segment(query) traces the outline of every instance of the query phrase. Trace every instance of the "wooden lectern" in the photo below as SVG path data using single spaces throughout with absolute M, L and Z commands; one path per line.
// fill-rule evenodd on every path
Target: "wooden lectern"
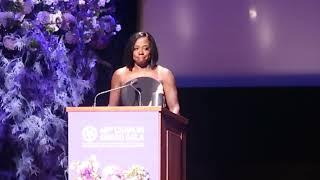
M 189 120 L 179 115 L 177 115 L 164 108 L 156 106 L 129 106 L 103 107 L 67 107 L 68 117 L 68 161 L 69 165 L 75 161 L 80 161 L 85 159 L 91 155 L 95 155 L 101 166 L 110 165 L 116 165 L 124 168 L 136 164 L 142 166 L 149 172 L 151 180 L 186 180 L 186 126 Z M 69 171 L 69 179 L 76 179 L 76 173 Z

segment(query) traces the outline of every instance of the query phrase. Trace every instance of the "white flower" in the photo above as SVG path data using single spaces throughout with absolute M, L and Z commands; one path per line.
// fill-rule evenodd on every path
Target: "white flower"
M 99 167 L 99 163 L 97 162 L 96 157 L 95 155 L 91 155 L 89 159 L 81 162 L 72 162 L 70 166 L 70 170 L 76 170 L 80 177 L 77 178 L 82 180 L 87 178 L 94 179 L 98 179 L 99 177 L 98 171 Z
M 50 14 L 49 17 L 49 22 L 51 23 L 46 26 L 49 30 L 54 32 L 58 31 L 61 25 L 62 21 L 62 15 L 61 11 L 58 11 L 54 14 Z
M 119 24 L 117 24 L 115 30 L 116 28 L 116 30 L 118 33 L 121 29 L 121 25 Z
M 23 2 L 23 0 L 13 0 L 13 2 L 19 4 L 17 3 L 22 4 Z
M 89 157 L 89 161 L 93 163 L 98 166 L 98 162 L 95 155 L 90 155 Z
M 42 70 L 40 62 L 35 62 L 33 68 L 34 71 L 42 75 Z
M 56 5 L 57 4 L 59 0 L 43 0 L 44 4 L 49 5 Z
M 58 4 L 59 0 L 43 0 L 44 4 L 48 5 L 51 6 L 49 5 L 54 5 Z
M 101 7 L 105 6 L 106 0 L 99 0 L 98 5 L 100 7 Z
M 32 0 L 32 3 L 35 4 L 40 4 L 42 0 Z
M 91 20 L 92 22 L 93 29 L 99 29 L 100 27 L 100 26 L 97 21 L 97 18 L 99 17 L 95 16 L 94 17 L 93 16 Z
M 79 3 L 77 4 L 81 5 L 85 5 L 86 1 L 85 3 L 85 0 L 79 0 Z
M 121 180 L 122 178 L 122 171 L 119 167 L 115 166 L 106 166 L 102 171 L 102 179 L 105 180 Z
M 128 180 L 147 180 L 149 179 L 149 175 L 143 167 L 138 165 L 133 165 L 129 170 L 125 172 L 125 178 Z
M 80 163 L 81 162 L 77 161 L 75 162 L 71 162 L 69 166 L 69 169 L 72 170 L 76 170 Z
M 54 14 L 50 14 L 50 22 L 56 24 L 58 24 L 62 22 L 62 12 L 60 11 L 58 11 Z
M 56 24 L 50 24 L 46 26 L 47 30 L 54 32 L 56 32 L 60 29 L 59 28 Z

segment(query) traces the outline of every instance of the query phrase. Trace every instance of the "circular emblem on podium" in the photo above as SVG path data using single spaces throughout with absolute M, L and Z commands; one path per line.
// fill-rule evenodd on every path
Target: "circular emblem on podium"
M 82 130 L 82 137 L 84 141 L 88 142 L 92 142 L 96 140 L 98 136 L 98 132 L 96 128 L 92 126 L 85 126 Z

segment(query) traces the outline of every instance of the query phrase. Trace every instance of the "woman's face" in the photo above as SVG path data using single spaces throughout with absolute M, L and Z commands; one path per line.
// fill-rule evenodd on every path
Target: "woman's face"
M 134 45 L 133 50 L 133 59 L 135 62 L 135 64 L 141 67 L 146 67 L 149 63 L 148 61 L 150 60 L 151 50 L 150 43 L 147 37 L 141 37 L 139 38 L 138 38 Z

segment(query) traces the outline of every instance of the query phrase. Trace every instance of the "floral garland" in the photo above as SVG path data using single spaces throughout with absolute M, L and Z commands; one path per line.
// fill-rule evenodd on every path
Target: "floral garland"
M 7 135 L 11 140 L 16 155 L 14 159 L 16 170 L 16 176 L 20 179 L 28 179 L 35 177 L 42 179 L 60 179 L 64 176 L 64 172 L 67 168 L 67 127 L 65 111 L 66 106 L 78 106 L 83 102 L 85 94 L 94 89 L 95 78 L 95 67 L 97 60 L 95 49 L 103 49 L 107 46 L 111 39 L 121 28 L 114 18 L 115 9 L 112 1 L 108 0 L 0 0 L 0 129 L 8 128 Z M 0 137 L 4 136 L 4 131 L 0 131 Z
M 100 173 L 99 168 L 99 164 L 94 155 L 91 155 L 88 160 L 81 161 L 75 162 L 71 164 L 70 169 L 76 171 L 78 176 L 77 180 L 150 180 L 149 174 L 143 167 L 138 165 L 134 165 L 128 169 L 122 169 L 116 166 L 107 166 L 103 168 L 102 173 Z

